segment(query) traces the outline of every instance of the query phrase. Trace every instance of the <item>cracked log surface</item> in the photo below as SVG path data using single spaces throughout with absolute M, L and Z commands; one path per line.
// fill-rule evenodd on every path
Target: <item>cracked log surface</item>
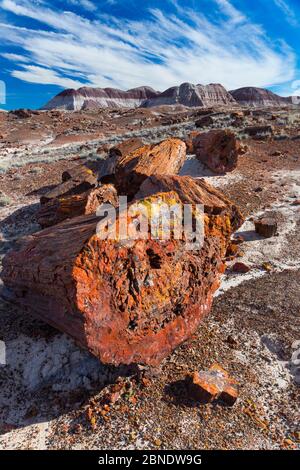
M 151 175 L 170 175 L 178 173 L 184 164 L 186 157 L 186 145 L 182 140 L 175 138 L 171 138 L 155 145 L 146 145 L 135 150 L 119 160 L 116 167 L 116 186 L 120 194 L 124 194 L 131 198 L 138 190 L 140 186 L 147 177 Z
M 100 219 L 93 215 L 86 215 L 68 220 L 26 238 L 17 250 L 8 254 L 4 260 L 3 280 L 6 286 L 6 297 L 20 305 L 24 310 L 35 314 L 40 318 L 69 335 L 105 363 L 118 364 L 132 363 L 157 364 L 196 330 L 201 320 L 210 310 L 213 294 L 219 285 L 219 277 L 224 268 L 223 259 L 231 234 L 242 222 L 242 216 L 233 204 L 204 182 L 194 182 L 182 177 L 181 191 L 170 191 L 151 195 L 143 199 L 144 207 L 160 202 L 172 205 L 190 198 L 196 191 L 204 206 L 205 241 L 200 250 L 188 251 L 183 238 L 163 241 L 154 239 L 138 240 L 125 244 L 117 240 L 100 240 L 96 233 L 96 227 Z M 188 183 L 196 185 L 185 197 L 184 189 Z M 120 213 L 115 224 L 122 223 Z M 135 217 L 127 215 L 129 223 Z M 167 184 L 172 189 L 171 178 Z
M 198 160 L 203 163 L 216 174 L 222 174 L 233 170 L 237 167 L 238 157 L 241 152 L 240 144 L 237 140 L 235 134 L 229 130 L 212 130 L 207 132 L 201 133 L 195 136 L 193 140 L 193 147 Z
M 91 214 L 96 213 L 97 208 L 102 204 L 108 203 L 113 205 L 116 208 L 118 204 L 118 196 L 115 188 L 111 185 L 104 185 L 99 188 L 92 189 L 81 194 L 77 194 L 65 197 L 56 198 L 41 206 L 41 207 L 37 214 L 37 221 L 41 226 L 43 228 L 49 227 L 70 218 L 86 214 Z

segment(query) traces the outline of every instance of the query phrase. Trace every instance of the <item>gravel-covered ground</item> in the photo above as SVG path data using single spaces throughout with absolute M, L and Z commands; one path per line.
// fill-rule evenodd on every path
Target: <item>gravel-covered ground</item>
M 0 299 L 0 333 L 6 347 L 6 365 L 0 365 L 0 449 L 259 449 L 300 448 L 299 372 L 293 360 L 300 348 L 300 205 L 294 204 L 300 197 L 300 140 L 250 141 L 248 153 L 240 158 L 238 168 L 231 173 L 220 177 L 212 176 L 190 155 L 181 173 L 199 177 L 204 176 L 239 205 L 247 219 L 240 232 L 244 237 L 241 260 L 251 268 L 247 274 L 231 274 L 229 263 L 210 314 L 201 324 L 196 334 L 180 347 L 156 369 L 137 367 L 107 367 L 81 349 L 72 340 L 5 301 Z M 66 158 L 44 160 L 37 150 L 35 162 L 9 166 L 1 175 L 0 224 L 1 259 L 20 236 L 40 229 L 34 220 L 40 194 L 50 186 L 59 182 L 61 173 L 78 155 L 61 148 L 60 155 L 66 154 Z M 239 383 L 240 391 L 238 400 L 232 408 L 218 402 L 200 405 L 190 398 L 185 379 L 188 373 L 198 369 L 205 369 L 215 362 L 221 364 Z M 255 235 L 252 217 L 266 211 L 277 213 L 279 224 L 278 236 L 268 239 Z

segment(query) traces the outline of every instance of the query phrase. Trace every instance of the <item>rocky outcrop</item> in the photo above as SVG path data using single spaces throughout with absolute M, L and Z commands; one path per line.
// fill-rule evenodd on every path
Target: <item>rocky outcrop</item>
M 232 105 L 236 103 L 233 97 L 227 92 L 223 86 L 219 84 L 201 85 L 195 85 L 188 83 L 184 83 L 179 86 L 172 87 L 161 93 L 156 91 L 149 87 L 144 86 L 126 91 L 110 88 L 94 88 L 84 87 L 77 90 L 71 89 L 65 90 L 57 95 L 46 104 L 42 109 L 48 110 L 51 109 L 74 110 L 105 108 L 125 108 L 150 107 L 164 105 L 181 105 L 189 107 L 208 107 L 216 105 Z
M 145 179 L 151 175 L 168 175 L 177 174 L 184 164 L 186 156 L 186 146 L 184 142 L 179 139 L 171 138 L 156 145 L 146 145 L 131 153 L 118 161 L 115 174 L 116 180 L 116 186 L 120 194 L 127 195 L 130 199 L 136 193 Z
M 215 173 L 222 174 L 235 169 L 237 165 L 238 157 L 241 152 L 240 145 L 236 138 L 234 133 L 228 130 L 212 130 L 208 132 L 198 134 L 193 140 L 193 147 L 197 158 Z
M 230 92 L 235 101 L 244 106 L 261 107 L 268 107 L 285 106 L 289 104 L 288 99 L 280 96 L 268 90 L 260 88 L 252 87 L 244 87 Z
M 300 96 L 290 96 L 286 98 L 286 99 L 289 104 L 296 105 L 300 105 Z
M 216 105 L 231 105 L 235 104 L 235 100 L 226 90 L 221 84 L 199 85 L 194 85 L 190 83 L 184 83 L 179 86 L 172 87 L 157 96 L 151 98 L 142 105 L 146 107 L 150 107 L 164 105 L 171 105 L 180 104 L 189 107 L 208 107 Z
M 195 120 L 195 125 L 197 128 L 208 127 L 212 126 L 214 124 L 214 120 L 213 120 L 212 116 L 208 115 L 202 117 L 196 121 Z
M 33 112 L 31 110 L 22 108 L 21 109 L 17 109 L 9 112 L 9 114 L 14 116 L 20 119 L 28 119 L 32 116 Z
M 84 109 L 111 108 L 133 108 L 141 106 L 145 101 L 154 97 L 159 93 L 149 87 L 140 87 L 125 91 L 112 88 L 98 88 L 82 87 L 77 90 L 71 89 L 65 90 L 57 95 L 46 104 L 42 109 L 48 110 L 53 109 L 57 109 L 77 111 Z
M 223 259 L 233 230 L 242 223 L 242 217 L 237 215 L 236 207 L 204 182 L 197 182 L 202 192 L 201 201 L 206 209 L 202 218 L 204 225 L 204 240 L 202 247 L 187 251 L 184 236 L 175 239 L 172 234 L 167 240 L 151 238 L 148 222 L 148 238 L 125 240 L 124 244 L 120 238 L 101 240 L 97 234 L 106 228 L 108 220 L 92 215 L 86 215 L 68 220 L 26 238 L 16 251 L 10 252 L 4 259 L 2 276 L 5 286 L 4 297 L 22 306 L 22 310 L 34 313 L 41 319 L 73 337 L 76 341 L 105 363 L 117 364 L 140 363 L 156 365 L 176 347 L 194 333 L 203 317 L 209 312 L 214 294 L 219 285 L 219 278 L 224 269 Z M 170 207 L 177 203 L 182 207 L 183 200 L 193 200 L 192 191 L 185 197 L 185 190 L 189 185 L 181 184 L 181 194 L 177 193 L 176 188 L 172 191 L 155 194 L 142 200 L 143 207 L 150 207 L 162 204 Z M 121 213 L 117 215 L 116 226 L 136 226 L 136 211 Z

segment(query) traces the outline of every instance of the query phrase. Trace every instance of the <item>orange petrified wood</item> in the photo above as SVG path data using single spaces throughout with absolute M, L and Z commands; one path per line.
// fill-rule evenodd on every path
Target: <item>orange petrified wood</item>
M 214 363 L 208 371 L 196 371 L 188 377 L 189 379 L 190 390 L 193 397 L 201 402 L 210 402 L 217 399 L 220 399 L 230 406 L 233 406 L 238 397 L 238 385 L 236 380 L 228 374 L 228 373 L 223 367 L 216 363 Z
M 178 138 L 171 138 L 155 145 L 146 145 L 128 154 L 119 160 L 116 167 L 116 186 L 119 192 L 126 195 L 130 198 L 137 192 L 140 186 L 147 177 L 151 175 L 170 175 L 177 174 L 180 170 L 184 163 L 186 158 L 186 144 Z
M 85 215 L 68 220 L 26 238 L 18 250 L 8 254 L 4 260 L 3 280 L 6 286 L 6 296 L 21 305 L 26 311 L 35 313 L 40 318 L 72 336 L 102 361 L 111 364 L 132 363 L 157 364 L 195 331 L 204 315 L 211 309 L 213 294 L 219 285 L 219 277 L 224 268 L 223 260 L 231 234 L 242 222 L 242 216 L 233 204 L 204 182 L 195 182 L 190 178 L 173 177 L 167 181 L 163 190 L 138 200 L 148 209 L 152 203 L 162 203 L 171 206 L 175 203 L 181 204 L 186 200 L 193 201 L 192 195 L 196 193 L 194 203 L 203 202 L 205 210 L 203 217 L 205 236 L 203 246 L 195 250 L 187 250 L 184 235 L 177 240 L 172 236 L 166 240 L 155 239 L 151 237 L 123 242 L 120 238 L 101 240 L 96 233 L 97 224 L 105 226 L 105 220 L 93 215 Z M 123 225 L 124 213 L 119 212 L 116 219 L 116 226 Z M 135 215 L 125 212 L 127 223 L 133 222 Z

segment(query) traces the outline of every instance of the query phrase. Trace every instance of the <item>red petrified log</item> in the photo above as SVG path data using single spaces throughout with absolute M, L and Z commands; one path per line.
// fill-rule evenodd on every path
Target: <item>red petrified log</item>
M 209 168 L 216 173 L 221 174 L 235 169 L 237 165 L 238 157 L 240 153 L 240 144 L 236 139 L 235 134 L 227 130 L 211 130 L 211 131 L 200 134 L 193 139 L 193 145 L 197 158 Z
M 62 183 L 58 185 L 40 198 L 41 204 L 45 204 L 52 200 L 57 198 L 62 197 L 68 196 L 76 194 L 80 194 L 96 186 L 97 184 L 97 180 L 96 176 L 93 171 L 85 166 L 81 165 L 75 167 L 70 170 L 66 171 L 62 174 Z
M 116 169 L 116 185 L 119 193 L 127 195 L 130 198 L 137 192 L 140 186 L 147 177 L 151 175 L 166 175 L 177 174 L 183 165 L 186 157 L 186 146 L 184 142 L 179 139 L 171 138 L 156 145 L 146 145 L 127 155 L 118 162 Z
M 92 189 L 81 194 L 78 194 L 66 197 L 56 198 L 42 205 L 36 216 L 38 222 L 42 228 L 46 228 L 61 222 L 69 218 L 75 217 L 86 214 L 91 214 L 96 213 L 97 208 L 102 204 L 109 203 L 116 207 L 118 204 L 118 196 L 115 188 L 111 185 L 104 185 L 100 187 Z
M 100 219 L 93 215 L 82 216 L 68 220 L 26 238 L 18 250 L 8 254 L 4 260 L 3 280 L 6 286 L 6 296 L 50 324 L 73 337 L 103 362 L 112 364 L 133 363 L 157 364 L 196 330 L 200 321 L 210 310 L 214 291 L 218 288 L 220 272 L 224 270 L 223 259 L 232 231 L 242 223 L 242 218 L 234 206 L 215 190 L 200 181 L 201 199 L 207 210 L 203 216 L 205 235 L 203 247 L 196 250 L 187 250 L 184 238 L 161 240 L 151 238 L 132 240 L 125 243 L 118 239 L 101 240 L 96 234 L 96 227 Z M 148 208 L 155 204 L 162 203 L 170 206 L 191 198 L 192 192 L 185 197 L 183 183 L 181 195 L 174 191 L 159 193 L 143 199 L 143 206 Z M 135 215 L 126 213 L 126 222 L 136 223 Z M 119 213 L 116 222 L 117 227 L 125 224 Z M 187 187 L 190 179 L 183 178 Z M 100 223 L 105 225 L 105 218 Z
M 62 182 L 64 182 L 72 179 L 73 180 L 77 182 L 82 181 L 83 181 L 88 178 L 88 182 L 91 176 L 93 177 L 95 176 L 92 169 L 85 165 L 76 165 L 71 168 L 66 170 L 62 173 Z
M 98 177 L 99 181 L 105 182 L 110 179 L 115 173 L 118 162 L 127 155 L 132 152 L 145 145 L 141 139 L 137 138 L 131 138 L 133 139 L 128 139 L 113 147 L 109 149 L 108 155 L 106 159 L 102 160 L 98 165 Z
M 113 147 L 109 150 L 109 155 L 111 156 L 124 157 L 130 153 L 131 153 L 139 148 L 144 146 L 145 145 L 143 141 L 139 138 L 131 138 L 133 139 L 128 139 Z

